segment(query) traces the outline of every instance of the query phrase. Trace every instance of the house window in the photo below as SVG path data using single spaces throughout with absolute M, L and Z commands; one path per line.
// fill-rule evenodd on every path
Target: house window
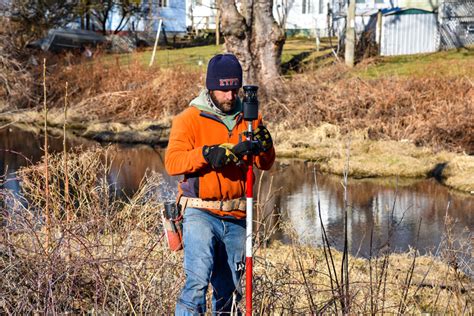
M 324 12 L 324 0 L 319 0 L 319 14 L 323 14 Z
M 158 6 L 161 7 L 168 7 L 168 0 L 158 0 Z
M 375 0 L 375 3 L 383 4 L 386 2 L 383 0 Z
M 363 0 L 356 0 L 356 3 L 364 3 L 367 1 Z
M 311 0 L 302 0 L 302 14 L 306 14 L 311 13 Z

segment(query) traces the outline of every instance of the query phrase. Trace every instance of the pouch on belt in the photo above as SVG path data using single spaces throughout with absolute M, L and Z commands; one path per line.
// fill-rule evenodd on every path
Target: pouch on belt
M 174 201 L 168 201 L 164 202 L 164 206 L 162 212 L 161 211 L 163 227 L 166 235 L 169 248 L 173 251 L 177 251 L 183 249 L 183 234 L 182 223 L 183 217 L 181 213 L 181 207 Z

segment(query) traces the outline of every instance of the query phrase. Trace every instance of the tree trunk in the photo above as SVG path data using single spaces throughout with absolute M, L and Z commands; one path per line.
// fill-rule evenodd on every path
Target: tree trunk
M 356 39 L 355 28 L 355 20 L 356 4 L 356 0 L 349 0 L 346 27 L 345 53 L 345 62 L 348 67 L 354 67 L 355 61 L 355 43 Z
M 220 5 L 222 34 L 224 35 L 226 51 L 230 52 L 236 55 L 242 64 L 245 84 L 258 84 L 261 88 L 270 93 L 275 87 L 274 81 L 280 74 L 281 53 L 286 37 L 283 28 L 278 25 L 273 16 L 272 12 L 273 4 L 273 0 L 246 0 L 242 4 L 240 13 L 237 9 L 235 0 L 221 0 Z

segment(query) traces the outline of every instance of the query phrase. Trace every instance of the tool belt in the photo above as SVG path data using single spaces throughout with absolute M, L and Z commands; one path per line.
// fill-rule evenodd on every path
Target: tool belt
M 203 200 L 199 198 L 194 198 L 186 197 L 182 196 L 179 200 L 179 204 L 180 204 L 183 210 L 187 207 L 210 209 L 212 209 L 227 212 L 231 211 L 236 210 L 246 211 L 246 200 L 242 198 L 223 201 L 217 201 Z

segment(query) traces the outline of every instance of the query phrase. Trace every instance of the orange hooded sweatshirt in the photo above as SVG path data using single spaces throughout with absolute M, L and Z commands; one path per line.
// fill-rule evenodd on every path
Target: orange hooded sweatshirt
M 243 120 L 243 116 L 241 112 L 242 104 L 237 98 L 236 109 L 233 114 L 223 115 L 216 112 L 211 105 L 205 89 L 197 98 L 192 101 L 189 107 L 175 117 L 173 121 L 165 157 L 165 166 L 169 175 L 184 175 L 184 179 L 179 184 L 179 193 L 189 197 L 198 197 L 205 200 L 215 200 L 222 201 L 244 197 L 245 195 L 246 167 L 229 164 L 218 170 L 212 169 L 203 156 L 203 146 L 218 145 L 224 143 L 236 144 L 240 141 L 245 140 L 243 134 L 247 129 L 247 122 Z M 273 147 L 267 151 L 255 156 L 254 161 L 257 168 L 264 170 L 270 169 L 275 159 L 275 152 Z M 219 216 L 231 216 L 240 219 L 245 217 L 245 212 L 238 210 L 227 212 L 216 210 L 207 210 Z M 263 124 L 260 114 L 258 120 L 253 122 L 253 128 Z

